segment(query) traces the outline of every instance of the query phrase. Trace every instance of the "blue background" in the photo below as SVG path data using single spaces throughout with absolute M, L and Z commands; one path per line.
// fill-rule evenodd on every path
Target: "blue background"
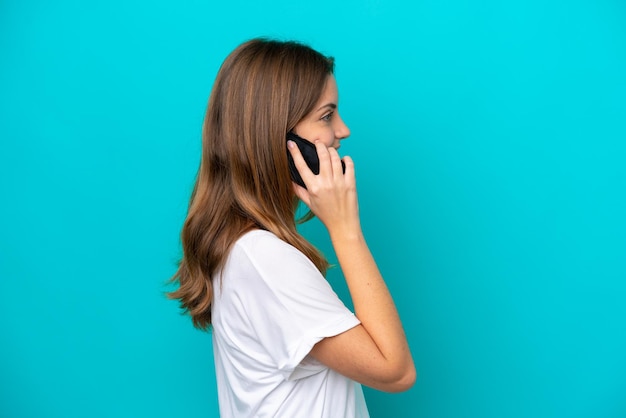
M 334 3 L 293 2 L 33 1 L 2 0 L 0 8 L 0 417 L 205 417 L 218 416 L 210 334 L 198 332 L 163 295 L 180 253 L 179 233 L 199 160 L 201 123 L 213 79 L 223 58 L 243 40 L 262 35 L 301 40 L 336 58 L 342 115 L 353 133 L 341 149 L 356 161 L 362 219 L 367 238 L 396 300 L 420 374 L 415 387 L 396 396 L 366 390 L 372 417 L 581 417 L 626 418 L 626 5 L 618 0 L 524 1 L 349 1 Z M 323 227 L 315 221 L 303 227 L 303 233 L 335 260 Z M 338 269 L 328 275 L 340 295 L 347 295 Z

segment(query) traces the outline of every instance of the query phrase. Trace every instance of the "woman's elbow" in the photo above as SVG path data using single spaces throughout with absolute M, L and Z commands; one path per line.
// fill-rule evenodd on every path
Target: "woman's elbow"
M 393 393 L 403 392 L 408 390 L 415 384 L 417 377 L 416 369 L 412 363 L 411 365 L 403 369 L 401 373 L 397 373 L 394 378 L 386 382 L 376 389 L 386 392 Z
M 416 369 L 412 364 L 403 376 L 396 382 L 396 386 L 394 392 L 403 392 L 409 390 L 415 384 L 417 377 Z

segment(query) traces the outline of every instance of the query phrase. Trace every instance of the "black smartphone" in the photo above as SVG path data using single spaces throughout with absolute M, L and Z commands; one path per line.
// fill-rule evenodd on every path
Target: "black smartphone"
M 286 136 L 287 141 L 291 140 L 297 145 L 304 159 L 308 166 L 315 175 L 319 174 L 319 159 L 315 145 L 307 140 L 299 136 L 290 130 Z M 290 152 L 287 150 L 289 168 L 292 180 L 306 189 L 306 187 L 296 167 Z M 343 172 L 345 173 L 345 163 L 341 160 Z

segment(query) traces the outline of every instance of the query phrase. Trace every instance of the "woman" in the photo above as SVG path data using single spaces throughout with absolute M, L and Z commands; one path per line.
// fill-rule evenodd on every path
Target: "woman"
M 222 416 L 347 417 L 368 416 L 360 384 L 391 392 L 407 390 L 415 381 L 414 365 L 396 308 L 367 246 L 360 227 L 353 160 L 345 156 L 345 175 L 337 149 L 350 132 L 339 115 L 337 87 L 333 73 L 333 60 L 299 43 L 256 39 L 240 45 L 225 59 L 214 84 L 204 122 L 202 160 L 182 233 L 183 257 L 174 279 L 181 286 L 169 296 L 179 299 L 183 308 L 190 313 L 195 326 L 204 329 L 212 326 L 220 412 Z M 353 300 L 355 313 L 350 312 L 333 292 L 324 276 L 328 264 L 324 257 L 297 232 L 294 218 L 298 200 L 302 200 L 327 228 Z M 295 143 L 285 140 L 289 131 L 314 143 L 319 159 L 319 174 L 313 174 Z M 295 184 L 290 176 L 288 152 L 306 186 Z

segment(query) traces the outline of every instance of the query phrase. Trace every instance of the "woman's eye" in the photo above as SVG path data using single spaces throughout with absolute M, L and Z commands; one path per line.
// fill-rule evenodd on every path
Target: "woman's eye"
M 330 113 L 323 115 L 325 116 L 322 116 L 321 120 L 326 121 L 330 121 L 331 118 L 334 112 L 328 112 Z

